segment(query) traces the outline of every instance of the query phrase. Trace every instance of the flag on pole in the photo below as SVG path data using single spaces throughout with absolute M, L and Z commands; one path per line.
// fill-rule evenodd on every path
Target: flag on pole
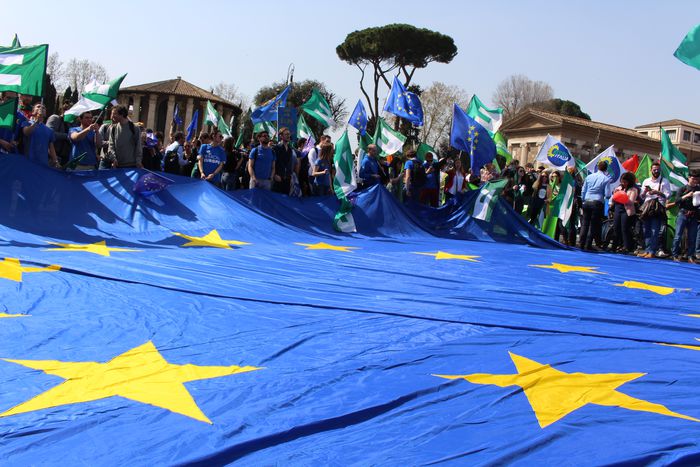
M 576 166 L 575 165 L 575 160 L 566 146 L 560 141 L 548 134 L 536 157 L 536 161 L 549 166 L 552 166 L 558 169 L 562 169 Z
M 689 180 L 683 175 L 668 160 L 662 158 L 660 161 L 660 167 L 662 176 L 668 180 L 671 185 L 671 189 L 675 191 L 687 185 Z
M 669 162 L 674 167 L 674 171 L 686 178 L 688 175 L 687 157 L 674 145 L 673 145 L 666 131 L 662 128 L 660 128 L 661 138 L 661 144 L 662 148 L 661 153 L 661 158 Z
M 13 99 L 10 99 L 0 105 L 0 128 L 4 128 L 14 130 L 16 120 L 17 102 L 17 98 Z
M 407 120 L 416 126 L 423 126 L 423 112 L 422 105 L 417 95 L 406 90 L 403 84 L 399 80 L 395 75 L 392 86 L 383 110 L 390 113 Z
M 348 123 L 355 128 L 356 128 L 361 135 L 365 135 L 367 127 L 368 119 L 366 111 L 363 103 L 361 99 L 359 99 L 353 112 L 349 119 Z
M 574 158 L 575 160 L 576 174 L 581 176 L 584 180 L 586 178 L 589 172 L 588 171 L 586 165 L 587 164 L 580 159 L 576 158 Z
M 290 90 L 290 86 L 286 86 L 283 91 L 254 110 L 251 114 L 251 119 L 254 124 L 263 123 L 261 122 L 277 121 L 278 115 L 277 111 L 278 107 L 285 107 L 288 94 Z
M 635 154 L 621 164 L 623 168 L 625 168 L 626 171 L 631 172 L 636 172 L 639 166 L 639 158 L 637 154 Z
M 499 195 L 503 190 L 508 180 L 506 179 L 502 179 L 491 182 L 487 182 L 480 190 L 475 201 L 472 213 L 472 217 L 486 221 L 490 221 L 494 209 L 497 203 Z
M 43 96 L 43 87 L 46 68 L 48 49 L 48 45 L 38 45 L 27 47 L 0 47 L 0 91 L 10 91 L 23 94 L 35 96 Z
M 491 136 L 498 132 L 503 120 L 503 108 L 490 109 L 485 106 L 476 95 L 473 94 L 466 112 L 470 117 L 476 121 L 488 131 Z
M 234 145 L 234 148 L 239 149 L 243 143 L 244 133 L 242 130 L 241 130 Z
M 637 169 L 635 171 L 635 176 L 640 185 L 643 181 L 651 176 L 651 166 L 653 162 L 651 157 L 647 154 L 644 154 L 638 165 Z
M 487 130 L 480 124 L 469 116 L 455 103 L 453 110 L 453 115 L 451 132 L 450 137 L 450 144 L 456 149 L 467 152 L 470 156 L 470 162 L 473 173 L 477 173 L 484 165 L 492 162 L 496 154 L 496 147 L 494 141 L 489 135 Z
M 204 124 L 208 124 L 217 127 L 220 132 L 225 136 L 231 137 L 231 133 L 230 129 L 224 120 L 213 106 L 210 101 L 207 101 L 206 111 L 204 119 Z
M 700 70 L 700 23 L 690 30 L 674 53 L 674 56 L 682 62 L 690 66 Z
M 297 127 L 297 133 L 299 138 L 309 139 L 309 137 L 313 135 L 313 131 L 306 122 L 302 114 L 300 114 L 298 118 Z
M 264 131 L 269 134 L 270 138 L 274 138 L 277 132 L 276 124 L 272 121 L 264 121 L 255 124 L 253 128 L 253 133 L 256 134 Z
M 497 154 L 504 158 L 506 162 L 506 164 L 510 164 L 512 160 L 512 156 L 507 149 L 507 141 L 504 135 L 499 131 L 494 134 L 494 141 L 496 148 Z
M 434 148 L 429 145 L 425 143 L 421 143 L 418 147 L 416 151 L 416 155 L 418 159 L 422 162 L 426 161 L 425 160 L 425 157 L 428 152 L 430 152 L 435 156 L 437 156 L 437 152 Z
M 179 107 L 177 103 L 176 103 L 174 108 L 173 119 L 173 123 L 176 129 L 183 125 L 183 121 L 179 113 Z
M 351 149 L 347 132 L 347 129 L 336 143 L 334 156 L 335 176 L 333 183 L 335 193 L 341 204 L 339 209 L 334 218 L 334 229 L 340 232 L 356 232 L 356 228 L 352 212 L 352 203 L 348 200 L 347 196 L 357 188 L 357 182 L 354 167 L 354 158 Z
M 402 151 L 403 147 L 407 138 L 400 133 L 392 129 L 390 125 L 385 122 L 383 118 L 380 117 L 377 121 L 374 138 L 374 144 L 377 145 L 378 152 L 381 157 L 386 157 Z
M 188 124 L 187 130 L 186 141 L 191 141 L 194 137 L 196 132 L 197 124 L 199 117 L 199 109 L 197 109 L 194 113 L 191 120 L 189 126 Z
M 116 100 L 120 85 L 126 76 L 125 74 L 105 84 L 99 84 L 94 78 L 85 88 L 78 102 L 64 113 L 64 120 L 70 123 L 75 121 L 82 113 L 86 112 L 102 110 L 110 103 Z
M 318 89 L 313 88 L 311 97 L 301 107 L 301 109 L 321 123 L 324 128 L 330 127 L 334 122 L 332 112 L 330 106 L 324 97 Z
M 557 196 L 551 201 L 548 214 L 543 224 L 542 232 L 551 238 L 556 239 L 556 230 L 559 219 L 564 227 L 568 228 L 571 218 L 575 196 L 576 185 L 573 176 L 567 171 L 563 171 L 562 181 Z
M 604 161 L 608 163 L 607 174 L 611 180 L 610 185 L 611 189 L 619 185 L 621 174 L 627 171 L 622 166 L 614 151 L 614 145 L 611 146 L 594 158 L 586 167 L 587 171 L 590 173 L 594 173 L 598 171 L 597 165 L 600 161 Z
M 11 46 L 13 48 L 17 48 L 21 47 L 21 43 L 20 42 L 17 34 L 15 33 Z

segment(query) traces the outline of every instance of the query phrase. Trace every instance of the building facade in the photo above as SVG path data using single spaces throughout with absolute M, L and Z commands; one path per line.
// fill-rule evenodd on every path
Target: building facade
M 671 141 L 686 157 L 689 168 L 694 169 L 700 169 L 700 125 L 678 119 L 674 119 L 638 126 L 634 129 L 641 134 L 660 140 L 661 137 L 659 128 L 663 128 L 666 131 Z
M 198 121 L 196 126 L 197 134 L 202 128 L 202 123 L 205 117 L 207 101 L 211 101 L 214 106 L 228 124 L 233 114 L 240 114 L 240 108 L 234 104 L 210 92 L 183 80 L 179 76 L 175 79 L 162 81 L 127 87 L 119 90 L 118 102 L 130 109 L 131 119 L 135 122 L 142 122 L 148 128 L 162 132 L 167 135 L 170 130 L 176 104 L 177 104 L 183 124 L 178 130 L 184 131 L 190 123 L 196 110 L 199 110 Z

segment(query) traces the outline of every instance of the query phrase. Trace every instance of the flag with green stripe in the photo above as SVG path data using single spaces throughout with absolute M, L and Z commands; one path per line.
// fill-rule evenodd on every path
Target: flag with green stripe
M 378 152 L 381 157 L 386 157 L 402 151 L 403 147 L 407 138 L 400 133 L 392 129 L 390 125 L 380 117 L 377 121 L 374 137 L 374 144 L 377 145 Z
M 43 96 L 44 75 L 45 75 L 48 51 L 48 45 L 39 45 L 28 47 L 0 47 L 0 91 L 9 91 L 34 96 Z
M 16 119 L 17 103 L 17 99 L 9 99 L 0 105 L 0 128 L 4 128 L 13 130 L 15 126 Z
M 507 140 L 504 135 L 500 132 L 496 132 L 493 139 L 496 147 L 497 154 L 504 158 L 506 162 L 506 164 L 510 164 L 512 160 L 512 156 L 507 149 Z
M 354 157 L 350 146 L 347 129 L 336 143 L 334 157 L 335 175 L 333 183 L 334 191 L 340 202 L 340 207 L 334 218 L 334 226 L 335 230 L 348 233 L 357 231 L 352 213 L 352 205 L 347 196 L 357 188 L 357 182 L 354 167 Z
M 301 107 L 301 109 L 321 123 L 324 128 L 330 127 L 334 123 L 333 116 L 330 106 L 327 101 L 318 89 L 313 88 L 311 97 Z
M 660 128 L 662 149 L 661 154 L 662 159 L 668 161 L 673 166 L 674 171 L 685 178 L 688 176 L 687 157 L 674 145 L 673 145 L 666 131 L 662 128 Z
M 297 138 L 303 138 L 308 140 L 309 136 L 313 136 L 313 132 L 305 120 L 303 115 L 301 113 L 298 118 L 297 127 Z
M 74 122 L 82 113 L 90 111 L 101 110 L 105 108 L 108 104 L 116 102 L 116 100 L 120 86 L 126 75 L 125 74 L 116 79 L 104 84 L 99 84 L 95 79 L 86 86 L 78 102 L 64 113 L 64 120 L 67 122 Z
M 476 95 L 473 95 L 466 112 L 468 116 L 475 120 L 485 128 L 492 137 L 498 132 L 503 120 L 503 109 L 501 108 L 491 109 L 486 107 Z
M 490 221 L 494 209 L 497 203 L 499 197 L 507 182 L 507 179 L 502 179 L 491 182 L 487 182 L 480 190 L 476 198 L 472 213 L 472 217 L 486 221 Z
M 573 176 L 567 171 L 563 171 L 562 181 L 557 196 L 551 201 L 549 213 L 544 222 L 542 230 L 545 234 L 554 239 L 556 235 L 557 220 L 561 220 L 564 227 L 568 228 L 573 210 L 576 186 Z
M 204 124 L 208 124 L 217 127 L 220 132 L 225 136 L 231 137 L 231 132 L 229 127 L 221 116 L 214 107 L 210 101 L 207 101 L 206 111 L 204 119 Z

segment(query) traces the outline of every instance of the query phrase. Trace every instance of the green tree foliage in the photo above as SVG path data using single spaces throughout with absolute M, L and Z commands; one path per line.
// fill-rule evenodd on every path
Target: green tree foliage
M 583 112 L 579 105 L 572 101 L 557 98 L 533 104 L 533 107 L 563 115 L 576 117 L 591 120 L 591 118 L 587 113 Z
M 382 80 L 386 86 L 392 86 L 389 73 L 398 69 L 403 75 L 404 85 L 409 86 L 416 69 L 427 67 L 431 62 L 448 63 L 457 55 L 457 48 L 452 37 L 433 31 L 406 24 L 392 24 L 384 26 L 368 28 L 348 34 L 344 42 L 336 47 L 338 57 L 349 64 L 357 66 L 361 73 L 360 88 L 367 101 L 371 118 L 375 118 L 379 113 L 379 84 Z M 372 99 L 363 83 L 368 71 L 372 76 Z
M 337 125 L 344 124 L 348 114 L 345 103 L 345 99 L 330 91 L 324 83 L 314 80 L 306 80 L 294 84 L 287 98 L 287 105 L 293 106 L 299 109 L 300 106 L 310 98 L 314 88 L 318 89 L 327 101 L 333 114 L 333 118 Z M 254 97 L 255 108 L 279 94 L 288 85 L 284 82 L 279 82 L 261 88 Z M 316 119 L 307 116 L 304 118 L 316 135 L 320 135 L 324 129 Z

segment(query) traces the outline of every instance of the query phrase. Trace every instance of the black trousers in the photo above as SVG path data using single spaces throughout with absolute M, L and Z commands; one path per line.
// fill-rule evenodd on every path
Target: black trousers
M 580 237 L 580 242 L 581 248 L 590 249 L 594 240 L 595 240 L 597 246 L 601 246 L 601 238 L 603 211 L 603 201 L 585 201 L 583 204 L 583 216 Z
M 632 230 L 637 216 L 628 216 L 624 206 L 615 202 L 614 207 L 614 216 L 613 220 L 614 226 L 614 232 L 613 249 L 623 246 L 628 252 L 632 252 L 636 249 L 633 243 L 633 235 Z

